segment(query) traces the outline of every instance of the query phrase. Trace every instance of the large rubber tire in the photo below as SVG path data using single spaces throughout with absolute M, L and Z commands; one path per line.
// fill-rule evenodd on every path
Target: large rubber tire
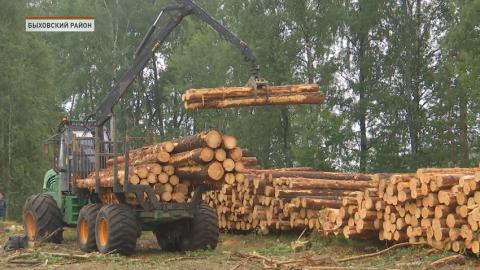
M 77 222 L 77 242 L 81 251 L 85 252 L 91 252 L 97 250 L 95 231 L 96 221 L 97 215 L 101 208 L 103 204 L 89 204 L 82 207 L 79 214 Z
M 39 241 L 49 236 L 46 242 L 61 243 L 63 240 L 63 230 L 62 228 L 64 224 L 63 220 L 63 216 L 55 200 L 50 195 L 44 194 L 38 194 L 32 196 L 27 199 L 23 209 L 23 224 L 27 236 L 30 241 Z
M 218 243 L 219 233 L 218 222 L 218 218 L 216 213 L 213 208 L 206 204 L 200 204 L 194 213 L 194 217 L 190 225 L 190 230 L 181 243 L 181 250 L 186 251 L 190 251 L 204 249 L 215 249 Z
M 97 246 L 98 250 L 103 254 L 115 251 L 123 255 L 129 255 L 134 251 L 136 244 L 139 227 L 135 218 L 135 215 L 133 211 L 128 205 L 122 204 L 116 204 L 112 205 L 106 205 L 102 207 L 98 213 L 96 221 L 95 234 Z

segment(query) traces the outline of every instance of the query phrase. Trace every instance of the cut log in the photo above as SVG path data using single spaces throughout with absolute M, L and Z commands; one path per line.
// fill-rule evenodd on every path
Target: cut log
M 256 157 L 245 157 L 244 155 L 240 161 L 247 167 L 255 167 L 257 165 L 257 161 Z
M 230 98 L 222 100 L 211 100 L 203 102 L 202 101 L 194 102 L 185 102 L 184 105 L 185 109 L 196 109 L 219 108 L 228 108 L 237 107 L 254 106 L 277 105 L 305 104 L 321 104 L 324 100 L 324 96 L 322 92 L 318 92 L 316 93 L 286 94 L 281 95 L 269 96 L 246 97 Z
M 171 175 L 169 178 L 168 182 L 173 186 L 177 185 L 178 183 L 179 185 L 180 180 L 178 176 L 174 175 Z
M 146 167 L 149 171 L 150 172 L 157 175 L 161 173 L 162 171 L 162 166 L 159 164 L 154 163 L 150 164 L 147 164 Z
M 142 179 L 147 178 L 149 172 L 147 168 L 143 166 L 138 166 L 140 167 L 136 167 L 134 171 L 135 174 L 139 176 L 138 177 Z
M 163 192 L 161 195 L 161 200 L 167 202 L 171 201 L 172 199 L 172 193 L 170 192 Z
M 163 166 L 163 171 L 169 176 L 173 175 L 175 172 L 175 167 L 171 165 L 167 165 Z
M 328 189 L 353 190 L 362 190 L 366 188 L 372 187 L 372 183 L 364 181 L 335 180 L 316 179 L 300 178 L 286 178 L 289 182 L 289 187 L 293 189 L 319 189 L 323 188 Z
M 203 147 L 186 152 L 178 153 L 171 156 L 167 164 L 177 167 L 181 167 L 195 165 L 203 164 L 212 161 L 214 157 L 214 152 L 211 148 Z
M 147 177 L 147 182 L 150 184 L 155 184 L 157 181 L 157 175 L 153 173 L 149 173 Z
M 224 160 L 222 164 L 223 164 L 223 168 L 228 172 L 232 172 L 235 168 L 235 163 L 232 159 L 228 158 Z
M 160 173 L 157 177 L 158 182 L 164 184 L 168 182 L 169 178 L 168 174 L 161 172 L 163 173 Z
M 177 168 L 176 175 L 182 179 L 195 180 L 200 180 L 198 181 L 206 180 L 211 179 L 209 180 L 219 181 L 224 175 L 224 170 L 222 164 L 218 162 L 211 162 L 210 164 L 201 166 L 199 165 L 196 166 L 182 167 Z
M 231 150 L 237 147 L 237 141 L 235 137 L 228 135 L 223 135 L 222 138 L 223 144 L 223 148 L 228 149 L 226 150 Z
M 235 161 L 239 161 L 241 160 L 243 156 L 243 152 L 241 148 L 237 147 L 234 148 L 228 151 L 228 157 Z
M 274 170 L 253 170 L 257 173 L 262 173 L 269 174 L 272 178 L 289 177 L 296 177 L 318 179 L 341 180 L 370 181 L 372 178 L 372 176 L 367 174 L 361 174 L 343 173 L 333 172 L 311 171 L 296 171 Z
M 458 183 L 460 179 L 461 175 L 437 175 L 435 179 L 436 181 L 436 186 L 439 188 L 448 188 L 458 184 Z
M 174 143 L 175 147 L 172 153 L 177 153 L 190 151 L 194 149 L 205 147 L 209 147 L 213 149 L 220 147 L 222 140 L 222 136 L 218 131 L 212 130 L 192 135 L 177 139 L 172 141 Z
M 186 198 L 184 193 L 172 193 L 171 196 L 171 200 L 172 200 L 178 203 L 182 203 L 185 202 Z
M 290 94 L 301 93 L 318 92 L 320 87 L 316 84 L 302 84 L 300 85 L 267 86 L 266 88 L 256 90 L 251 87 L 223 87 L 213 88 L 191 89 L 187 90 L 182 96 L 182 101 L 191 101 L 195 100 L 199 101 L 215 99 L 222 99 L 232 97 L 248 97 L 263 96 L 281 94 Z
M 338 197 L 347 195 L 351 192 L 342 190 L 316 189 L 292 189 L 279 187 L 275 187 L 275 197 L 278 198 L 293 198 L 303 196 L 311 196 L 309 197 L 318 196 L 336 196 Z
M 215 150 L 215 159 L 220 162 L 222 162 L 227 158 L 227 154 L 225 150 L 223 148 L 219 148 Z
M 237 161 L 236 163 L 235 161 L 235 165 L 234 170 L 237 172 L 246 172 L 246 169 L 244 165 L 241 161 Z
M 174 144 L 170 141 L 166 141 L 166 142 L 159 143 L 154 145 L 143 147 L 139 149 L 135 149 L 130 151 L 129 153 L 129 157 L 130 161 L 134 160 L 142 156 L 151 155 L 151 157 L 155 157 L 155 153 L 156 154 L 161 151 L 169 153 L 172 152 L 174 148 Z M 125 158 L 124 156 L 120 156 L 116 158 L 119 165 L 124 162 Z M 114 159 L 110 159 L 106 161 L 106 163 L 107 167 L 112 166 L 113 166 L 113 163 Z
M 333 208 L 339 208 L 342 206 L 342 202 L 340 200 L 336 200 L 328 199 L 318 198 L 314 198 L 305 197 L 301 198 L 301 206 L 304 208 L 314 209 Z

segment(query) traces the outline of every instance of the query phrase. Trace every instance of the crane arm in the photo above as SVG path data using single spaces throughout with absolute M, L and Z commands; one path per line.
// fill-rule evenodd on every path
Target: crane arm
M 251 66 L 251 75 L 248 84 L 256 88 L 267 84 L 259 78 L 259 68 L 256 63 L 256 59 L 248 45 L 241 40 L 199 6 L 191 0 L 176 0 L 177 6 L 168 7 L 161 10 L 155 21 L 150 27 L 142 41 L 135 52 L 132 66 L 125 72 L 108 95 L 104 97 L 97 108 L 89 117 L 94 117 L 97 126 L 101 126 L 112 117 L 113 109 L 137 75 L 141 72 L 158 48 L 163 44 L 170 34 L 180 23 L 185 16 L 193 15 L 202 21 L 206 23 L 217 32 L 234 47 L 240 50 L 244 57 L 245 61 L 250 62 Z M 168 12 L 169 18 L 165 25 L 157 31 L 157 25 L 161 16 Z

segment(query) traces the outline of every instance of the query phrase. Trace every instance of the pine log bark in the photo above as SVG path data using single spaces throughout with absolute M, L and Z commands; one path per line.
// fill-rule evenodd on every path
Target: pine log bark
M 319 104 L 324 101 L 324 97 L 323 93 L 320 92 L 316 93 L 288 94 L 269 96 L 245 97 L 232 98 L 221 100 L 200 101 L 196 102 L 185 102 L 184 105 L 185 109 L 197 109 L 220 108 L 218 109 L 227 108 L 253 106 L 280 105 L 307 104 Z
M 174 144 L 170 141 L 166 141 L 161 143 L 132 150 L 129 153 L 129 159 L 130 161 L 138 159 L 148 155 L 150 156 L 149 160 L 155 160 L 156 154 L 163 152 L 168 153 L 172 152 L 174 148 Z M 120 156 L 116 158 L 119 165 L 122 165 L 123 162 L 124 164 L 125 156 Z M 106 167 L 113 166 L 114 160 L 113 158 L 106 160 Z M 163 161 L 166 155 L 162 153 L 161 158 L 162 163 L 167 161 Z M 168 156 L 167 159 L 168 162 Z
M 234 161 L 239 161 L 241 160 L 243 156 L 243 152 L 241 148 L 237 147 L 234 148 L 228 151 L 228 156 Z
M 209 147 L 213 149 L 219 148 L 222 142 L 222 136 L 218 131 L 212 130 L 210 131 L 206 131 L 201 133 L 188 136 L 177 139 L 172 141 L 176 148 L 171 152 L 175 154 L 177 153 L 190 151 L 199 148 L 205 147 Z
M 180 179 L 184 179 L 200 181 L 209 179 L 215 181 L 219 181 L 223 177 L 225 172 L 221 163 L 217 162 L 212 162 L 207 165 L 201 165 L 184 167 L 180 167 L 176 169 L 176 174 Z
M 293 189 L 319 189 L 323 188 L 327 189 L 348 190 L 363 190 L 367 188 L 372 187 L 372 183 L 365 181 L 336 180 L 320 179 L 298 178 L 288 178 L 289 184 L 288 186 Z
M 372 178 L 372 176 L 367 174 L 359 174 L 345 173 L 331 172 L 309 171 L 296 171 L 274 170 L 253 170 L 257 173 L 265 173 L 270 175 L 274 178 L 287 177 L 296 177 L 307 178 L 320 179 L 345 180 L 366 181 L 370 181 Z
M 182 101 L 192 101 L 194 100 L 199 101 L 215 99 L 222 99 L 232 97 L 247 97 L 262 96 L 278 94 L 288 94 L 299 93 L 318 92 L 320 87 L 316 84 L 303 84 L 301 85 L 294 85 L 272 86 L 268 86 L 264 89 L 260 89 L 256 91 L 251 87 L 222 87 L 214 88 L 192 89 L 187 90 L 182 96 Z
M 337 199 L 331 197 L 325 196 L 327 197 L 302 197 L 300 201 L 301 201 L 301 207 L 305 208 L 317 210 L 327 208 L 333 208 L 338 209 L 340 208 L 342 203 Z
M 176 153 L 178 154 L 173 154 L 168 162 L 168 164 L 176 167 L 180 167 L 203 164 L 211 161 L 214 157 L 214 152 L 211 148 L 203 147 L 186 152 Z
M 351 192 L 349 191 L 340 190 L 322 189 L 305 189 L 307 190 L 300 189 L 278 188 L 279 187 L 275 188 L 275 198 L 282 198 L 286 199 L 289 198 L 293 198 L 303 196 L 336 196 L 338 197 L 347 195 Z
M 256 157 L 245 157 L 245 156 L 240 159 L 240 160 L 245 166 L 246 167 L 250 168 L 251 167 L 255 167 L 257 165 L 257 161 Z

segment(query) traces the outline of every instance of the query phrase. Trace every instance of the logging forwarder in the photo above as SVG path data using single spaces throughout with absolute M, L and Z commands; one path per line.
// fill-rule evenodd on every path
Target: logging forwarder
M 137 239 L 143 230 L 153 231 L 157 237 L 158 242 L 163 250 L 191 250 L 217 247 L 219 231 L 216 212 L 209 206 L 201 203 L 202 194 L 213 187 L 203 184 L 193 186 L 194 197 L 187 203 L 162 202 L 157 199 L 151 186 L 128 185 L 128 159 L 131 140 L 118 141 L 116 137 L 113 109 L 135 78 L 143 69 L 156 51 L 186 16 L 193 16 L 207 24 L 234 47 L 239 50 L 251 67 L 251 73 L 247 84 L 254 89 L 265 87 L 267 83 L 260 78 L 255 56 L 247 45 L 195 3 L 191 0 L 176 0 L 176 5 L 162 9 L 148 30 L 144 38 L 134 53 L 132 66 L 121 76 L 115 86 L 101 101 L 96 110 L 82 121 L 72 121 L 65 119 L 60 123 L 57 133 L 49 139 L 48 144 L 54 168 L 45 174 L 43 192 L 32 196 L 26 200 L 23 213 L 23 223 L 29 241 L 41 240 L 59 243 L 63 240 L 63 226 L 76 226 L 78 244 L 81 250 L 87 252 L 98 250 L 102 253 L 118 252 L 127 255 L 134 251 Z M 100 186 L 100 170 L 106 166 L 106 161 L 113 158 L 113 191 Z M 76 179 L 83 178 L 92 172 L 95 176 L 95 186 L 91 189 L 81 189 L 73 185 Z M 134 208 L 125 203 L 126 192 L 136 194 L 138 199 L 146 194 L 147 198 Z M 125 167 L 125 185 L 119 185 L 118 168 Z M 117 157 L 124 155 L 125 160 L 121 162 L 117 161 Z M 165 21 L 161 26 L 159 21 Z M 106 127 L 108 121 L 111 127 Z M 105 200 L 106 196 L 112 200 Z

